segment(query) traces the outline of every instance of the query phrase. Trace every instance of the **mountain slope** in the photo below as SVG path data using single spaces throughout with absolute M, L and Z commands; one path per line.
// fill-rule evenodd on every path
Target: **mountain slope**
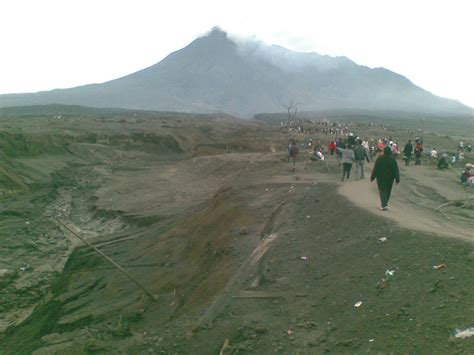
M 61 89 L 30 94 L 16 94 L 0 95 L 0 107 L 48 104 L 68 104 L 98 107 L 115 107 L 133 109 L 196 112 L 224 112 L 247 118 L 259 112 L 281 112 L 286 104 L 292 100 L 299 103 L 300 110 L 351 109 L 390 110 L 429 112 L 469 113 L 471 109 L 458 102 L 438 97 L 416 86 L 404 77 L 383 68 L 372 69 L 358 65 L 344 57 L 332 57 L 311 53 L 293 52 L 278 46 L 269 46 L 255 42 L 242 43 L 231 40 L 226 33 L 216 28 L 209 35 L 197 39 L 186 47 L 171 54 L 155 65 L 127 76 L 101 84 L 87 85 L 70 89 Z

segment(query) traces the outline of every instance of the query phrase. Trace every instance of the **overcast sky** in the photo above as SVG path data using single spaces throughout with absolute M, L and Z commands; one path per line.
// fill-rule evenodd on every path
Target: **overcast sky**
M 331 55 L 344 55 L 359 64 L 371 67 L 384 67 L 407 77 L 417 85 L 437 95 L 459 100 L 474 108 L 474 1 L 468 0 L 307 0 L 268 1 L 246 0 L 153 0 L 0 0 L 0 93 L 31 92 L 103 82 L 123 76 L 157 63 L 167 55 L 185 46 L 197 37 L 204 34 L 214 26 L 218 26 L 234 35 L 255 37 L 269 44 L 278 44 L 292 50 Z

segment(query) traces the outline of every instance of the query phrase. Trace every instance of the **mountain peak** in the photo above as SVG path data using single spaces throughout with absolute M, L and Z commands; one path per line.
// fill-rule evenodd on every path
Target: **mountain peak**
M 234 41 L 228 37 L 228 34 L 219 27 L 215 25 L 209 32 L 193 41 L 189 46 L 183 49 L 192 48 L 202 51 L 212 53 L 220 52 L 223 49 L 232 49 L 236 47 L 236 45 Z
M 220 37 L 227 38 L 227 33 L 218 26 L 215 26 L 209 31 L 207 36 Z
M 184 48 L 174 52 L 155 65 L 124 77 L 106 83 L 28 95 L 0 95 L 0 107 L 24 105 L 59 104 L 170 111 L 205 112 L 225 112 L 242 117 L 249 117 L 262 112 L 280 112 L 284 104 L 293 99 L 302 102 L 301 109 L 307 111 L 339 109 L 359 109 L 422 112 L 434 112 L 471 113 L 470 109 L 454 101 L 437 97 L 421 89 L 402 76 L 384 69 L 370 69 L 356 64 L 345 57 L 334 57 L 312 53 L 295 52 L 279 46 L 266 44 L 253 38 L 247 40 L 226 32 L 216 26 Z

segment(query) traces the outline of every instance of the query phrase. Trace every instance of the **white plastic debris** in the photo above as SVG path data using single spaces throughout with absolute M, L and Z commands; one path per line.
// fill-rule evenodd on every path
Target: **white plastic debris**
M 455 336 L 456 338 L 460 338 L 462 339 L 474 336 L 474 327 L 473 327 L 462 330 L 460 329 L 456 329 L 454 337 Z
M 393 277 L 395 272 L 395 270 L 386 270 L 385 275 L 387 277 Z
M 379 242 L 383 242 L 387 241 L 387 238 L 386 237 L 382 237 L 378 239 Z
M 305 256 L 301 256 L 301 260 L 306 260 L 309 259 Z
M 359 301 L 355 303 L 354 306 L 354 307 L 358 308 L 362 306 L 363 303 L 360 301 Z

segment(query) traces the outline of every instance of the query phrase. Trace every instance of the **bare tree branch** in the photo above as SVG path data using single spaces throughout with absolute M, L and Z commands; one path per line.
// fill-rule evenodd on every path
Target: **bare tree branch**
M 295 102 L 292 98 L 288 103 L 289 104 L 284 105 L 285 110 L 286 108 L 288 119 L 288 126 L 290 126 L 292 120 L 295 120 L 297 112 L 298 112 L 298 107 L 299 103 Z

